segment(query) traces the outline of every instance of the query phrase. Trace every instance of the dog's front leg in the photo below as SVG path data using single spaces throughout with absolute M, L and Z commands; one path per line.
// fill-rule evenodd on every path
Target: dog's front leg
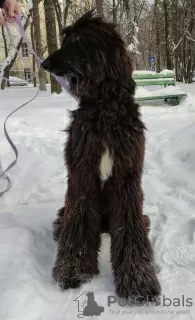
M 148 233 L 146 221 L 142 213 L 143 198 L 140 180 L 137 176 L 137 174 L 128 173 L 124 180 L 116 183 L 115 185 L 113 198 L 113 209 L 110 218 L 111 248 L 111 259 L 116 290 L 117 295 L 122 298 L 136 298 L 140 301 L 147 299 L 147 295 L 149 300 L 153 299 L 160 294 L 160 286 L 155 273 L 152 247 L 148 238 Z
M 53 270 L 53 276 L 62 289 L 75 288 L 79 286 L 80 284 L 89 280 L 95 275 L 99 274 L 98 265 L 98 253 L 100 245 L 101 220 L 98 209 L 97 199 L 96 184 L 92 181 L 93 177 L 90 177 L 89 182 L 85 174 L 85 179 L 78 180 L 76 184 L 70 178 L 69 182 L 64 215 L 65 222 L 60 233 L 58 244 L 58 249 L 56 261 Z M 86 181 L 83 186 L 82 181 Z

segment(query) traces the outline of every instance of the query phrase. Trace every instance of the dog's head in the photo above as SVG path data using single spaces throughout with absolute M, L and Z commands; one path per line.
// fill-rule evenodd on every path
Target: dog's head
M 94 300 L 94 293 L 93 292 L 89 292 L 86 294 L 88 297 L 88 299 Z
M 44 69 L 59 76 L 62 76 L 68 79 L 72 92 L 77 96 L 94 93 L 95 88 L 97 88 L 105 82 L 117 81 L 122 82 L 127 86 L 130 80 L 132 85 L 132 68 L 128 52 L 127 52 L 125 44 L 118 32 L 114 24 L 103 21 L 103 19 L 97 16 L 91 11 L 84 15 L 75 23 L 62 30 L 62 43 L 61 48 L 53 53 L 44 61 L 42 65 Z

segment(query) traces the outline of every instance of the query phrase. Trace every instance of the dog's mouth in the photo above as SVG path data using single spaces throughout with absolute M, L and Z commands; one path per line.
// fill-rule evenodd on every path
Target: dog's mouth
M 64 73 L 63 71 L 59 70 L 52 70 L 54 71 L 49 71 L 52 73 L 56 75 L 57 76 L 62 77 L 69 81 L 71 81 L 72 78 L 75 78 L 75 73 L 71 72 Z
M 57 76 L 61 77 L 65 77 L 64 73 L 61 71 L 54 71 L 53 73 Z

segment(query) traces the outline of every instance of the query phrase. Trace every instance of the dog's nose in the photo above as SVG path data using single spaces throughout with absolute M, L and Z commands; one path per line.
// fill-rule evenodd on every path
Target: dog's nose
M 41 66 L 42 66 L 44 70 L 49 70 L 50 66 L 50 62 L 49 59 L 45 59 L 42 63 Z

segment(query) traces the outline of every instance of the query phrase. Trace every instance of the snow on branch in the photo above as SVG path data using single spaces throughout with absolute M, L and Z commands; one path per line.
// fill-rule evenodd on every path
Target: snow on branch
M 133 30 L 132 43 L 129 44 L 128 49 L 130 52 L 131 53 L 135 55 L 140 54 L 140 52 L 138 50 L 138 44 L 139 42 L 137 37 L 138 37 L 139 28 L 136 22 L 134 20 L 133 22 Z M 127 36 L 126 34 L 125 37 Z

